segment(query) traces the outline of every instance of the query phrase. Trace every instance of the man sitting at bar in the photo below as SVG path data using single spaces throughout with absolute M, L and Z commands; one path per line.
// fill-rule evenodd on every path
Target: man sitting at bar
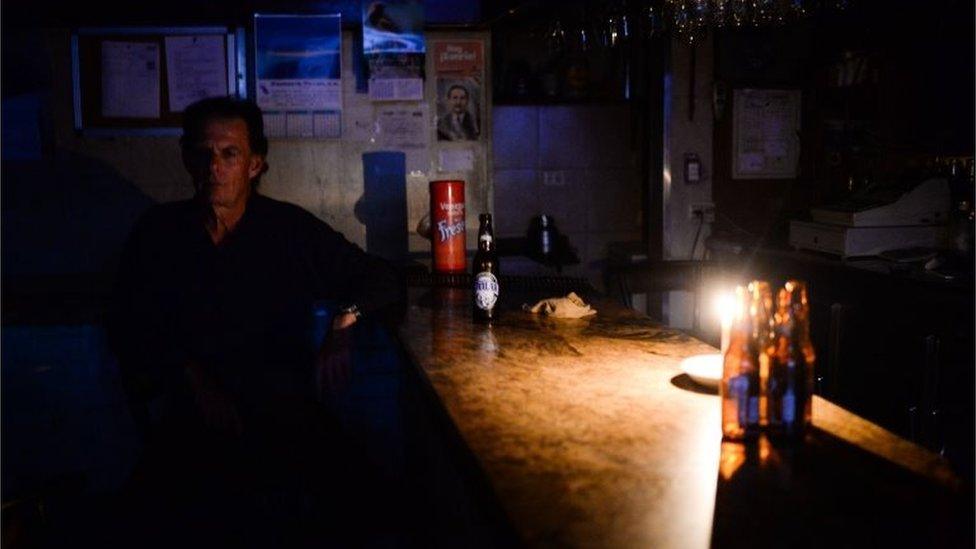
M 259 108 L 250 102 L 228 98 L 209 98 L 189 106 L 184 113 L 182 157 L 197 191 L 193 199 L 155 206 L 138 221 L 124 250 L 109 329 L 127 384 L 148 434 L 144 461 L 137 471 L 134 490 L 144 501 L 164 492 L 187 501 L 195 501 L 185 490 L 197 490 L 196 498 L 227 496 L 212 506 L 226 508 L 234 502 L 229 493 L 283 474 L 297 476 L 294 484 L 332 483 L 332 477 L 314 478 L 345 466 L 338 428 L 318 398 L 348 376 L 352 324 L 393 305 L 400 295 L 396 273 L 383 261 L 367 254 L 310 213 L 298 207 L 260 195 L 255 188 L 266 169 L 268 145 Z M 324 299 L 336 305 L 330 332 L 321 348 L 313 345 L 317 305 Z

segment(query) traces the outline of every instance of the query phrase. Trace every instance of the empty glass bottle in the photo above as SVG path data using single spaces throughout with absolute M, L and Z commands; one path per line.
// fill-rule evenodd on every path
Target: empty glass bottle
M 760 428 L 759 413 L 760 382 L 758 357 L 753 353 L 752 332 L 751 297 L 744 287 L 736 287 L 736 307 L 728 348 L 724 356 L 722 381 L 720 385 L 720 392 L 722 403 L 722 425 L 723 437 L 728 440 L 740 440 L 757 436 Z
M 758 412 L 760 426 L 765 426 L 768 422 L 768 411 L 769 407 L 768 398 L 769 358 L 773 342 L 773 296 L 769 283 L 765 281 L 755 280 L 747 285 L 750 296 L 749 314 L 751 322 L 751 330 L 749 342 L 749 353 L 755 358 L 759 371 L 759 383 L 756 389 L 758 396 Z
M 802 435 L 811 422 L 815 353 L 809 337 L 809 308 L 805 283 L 790 279 L 779 292 L 774 322 L 774 344 L 770 357 L 770 368 L 767 391 L 769 405 L 768 430 L 771 435 L 795 437 Z

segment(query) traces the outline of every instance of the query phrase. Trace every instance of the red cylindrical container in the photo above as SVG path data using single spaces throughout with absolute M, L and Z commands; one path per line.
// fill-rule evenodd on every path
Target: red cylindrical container
M 466 273 L 466 255 L 465 213 L 464 180 L 439 180 L 429 182 L 431 235 L 433 262 L 433 271 L 443 273 Z

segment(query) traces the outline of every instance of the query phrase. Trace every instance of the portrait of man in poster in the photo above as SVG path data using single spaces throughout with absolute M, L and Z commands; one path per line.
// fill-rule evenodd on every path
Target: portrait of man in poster
M 476 80 L 472 78 L 463 79 L 438 79 L 438 108 L 437 131 L 439 141 L 465 141 L 478 140 L 480 136 L 480 86 Z

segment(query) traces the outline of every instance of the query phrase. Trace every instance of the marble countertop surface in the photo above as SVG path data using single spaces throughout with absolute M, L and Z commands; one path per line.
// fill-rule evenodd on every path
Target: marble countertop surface
M 681 387 L 680 359 L 696 354 L 715 353 L 717 349 L 607 300 L 592 301 L 599 314 L 584 319 L 560 320 L 539 317 L 520 310 L 521 298 L 509 296 L 500 319 L 491 326 L 471 322 L 468 290 L 440 288 L 411 288 L 408 313 L 398 332 L 405 348 L 432 388 L 486 475 L 515 530 L 527 546 L 699 548 L 710 544 L 722 445 L 718 396 Z M 907 466 L 922 473 L 947 474 L 932 454 L 908 452 Z M 822 402 L 815 406 L 827 411 L 837 426 L 847 425 L 845 411 Z M 865 431 L 880 437 L 868 425 L 846 438 L 865 438 Z
M 550 320 L 515 309 L 510 302 L 499 321 L 490 326 L 471 322 L 468 291 L 456 289 L 412 289 L 408 315 L 399 332 L 408 350 L 437 393 L 452 420 L 486 472 L 515 527 L 528 545 L 634 547 L 703 547 L 708 546 L 720 445 L 719 404 L 716 396 L 685 391 L 671 384 L 683 357 L 717 350 L 678 332 L 656 326 L 630 310 L 597 302 L 598 315 L 578 320 Z

